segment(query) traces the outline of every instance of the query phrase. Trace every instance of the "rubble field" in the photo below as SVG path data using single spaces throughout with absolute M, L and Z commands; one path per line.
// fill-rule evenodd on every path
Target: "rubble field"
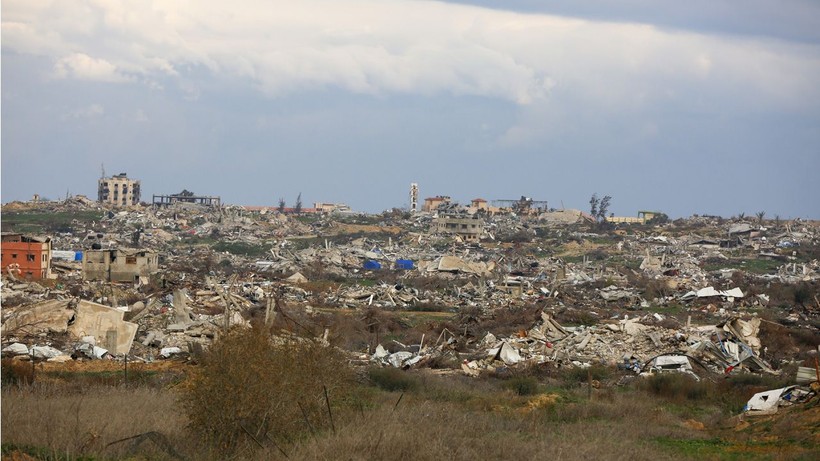
M 232 206 L 212 207 L 182 203 L 162 208 L 142 206 L 111 210 L 85 199 L 48 203 L 13 203 L 2 206 L 3 232 L 34 235 L 51 243 L 51 277 L 33 281 L 6 267 L 2 275 L 2 346 L 4 382 L 70 381 L 72 373 L 116 373 L 106 382 L 127 382 L 126 367 L 132 376 L 164 375 L 163 385 L 181 382 L 203 362 L 211 345 L 232 329 L 263 325 L 281 342 L 308 337 L 344 354 L 350 366 L 366 381 L 368 370 L 381 369 L 445 379 L 475 381 L 533 378 L 542 388 L 562 376 L 578 376 L 577 389 L 640 386 L 642 381 L 668 375 L 709 383 L 752 376 L 784 387 L 751 391 L 748 404 L 736 412 L 750 418 L 776 414 L 779 408 L 817 403 L 820 331 L 820 222 L 695 216 L 651 225 L 613 225 L 551 212 L 528 216 L 506 215 L 484 216 L 484 230 L 478 242 L 466 242 L 456 235 L 435 233 L 432 213 L 294 215 Z M 159 256 L 158 269 L 129 283 L 90 279 L 82 254 L 116 248 L 130 255 L 142 250 Z

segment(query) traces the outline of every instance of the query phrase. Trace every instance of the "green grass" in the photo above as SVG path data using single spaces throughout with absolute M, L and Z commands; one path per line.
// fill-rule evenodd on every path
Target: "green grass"
M 687 311 L 686 307 L 680 304 L 676 303 L 672 303 L 662 306 L 653 304 L 645 310 L 648 312 L 658 313 L 662 314 L 673 315 L 682 313 Z
M 3 443 L 1 450 L 4 460 L 7 456 L 11 457 L 13 452 L 23 453 L 38 460 L 47 461 L 93 461 L 101 459 L 93 456 L 75 456 L 45 447 L 40 447 L 29 445 L 18 445 L 11 443 Z M 18 458 L 8 458 L 11 459 L 20 459 Z
M 678 439 L 666 437 L 660 437 L 653 440 L 659 445 L 677 453 L 697 459 L 712 459 L 724 461 L 742 460 L 746 461 L 784 459 L 802 459 L 800 449 L 806 449 L 813 450 L 812 444 L 794 440 L 774 440 L 770 441 L 762 440 L 735 442 L 716 437 L 707 439 Z M 805 459 L 812 459 L 810 453 L 805 453 Z M 789 456 L 783 456 L 787 452 Z
M 216 243 L 212 247 L 212 249 L 217 252 L 227 252 L 236 255 L 246 255 L 252 257 L 261 257 L 268 254 L 269 250 L 269 246 L 258 245 L 241 242 L 227 242 L 221 241 Z
M 783 263 L 777 260 L 761 259 L 737 259 L 735 260 L 730 260 L 720 263 L 711 263 L 703 265 L 703 269 L 707 271 L 713 271 L 723 269 L 738 269 L 749 273 L 758 274 L 766 274 L 775 272 Z
M 621 237 L 603 236 L 597 237 L 591 237 L 587 239 L 594 244 L 601 245 L 609 245 L 614 243 L 621 239 Z
M 74 212 L 2 212 L 2 230 L 10 232 L 34 233 L 71 232 L 76 223 L 83 224 L 101 220 L 105 214 L 100 211 L 78 211 Z
M 738 453 L 733 453 L 726 450 L 732 445 L 728 442 L 718 438 L 706 439 L 677 439 L 665 437 L 655 439 L 656 443 L 675 452 L 697 459 L 710 459 L 731 460 L 750 459 Z
M 428 324 L 432 322 L 436 322 L 449 321 L 455 318 L 455 314 L 451 312 L 441 312 L 423 311 L 419 312 L 409 311 L 401 311 L 398 316 L 401 320 L 411 327 L 415 327 Z M 396 340 L 401 339 L 397 337 Z
M 121 384 L 136 385 L 155 385 L 162 382 L 163 377 L 159 372 L 147 370 L 133 369 L 129 368 L 126 382 L 125 370 L 87 371 L 82 372 L 62 371 L 50 371 L 42 373 L 45 376 L 58 379 L 67 382 L 81 383 L 85 385 L 117 385 Z
M 418 303 L 407 307 L 405 311 L 414 312 L 434 312 L 455 313 L 457 309 L 453 307 L 449 307 L 445 305 L 441 305 L 433 303 Z

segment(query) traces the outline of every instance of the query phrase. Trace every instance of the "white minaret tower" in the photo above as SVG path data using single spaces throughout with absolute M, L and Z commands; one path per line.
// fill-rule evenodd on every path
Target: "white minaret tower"
M 419 191 L 417 183 L 410 183 L 410 213 L 414 213 L 418 211 L 418 201 Z

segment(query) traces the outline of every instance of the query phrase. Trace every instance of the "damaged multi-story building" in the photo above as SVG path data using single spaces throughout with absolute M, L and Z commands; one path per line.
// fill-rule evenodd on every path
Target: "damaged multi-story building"
M 465 215 L 454 215 L 452 216 L 440 216 L 434 219 L 433 224 L 433 228 L 436 233 L 443 234 L 452 234 L 456 235 L 466 242 L 478 242 L 484 230 L 484 220 L 478 217 Z
M 116 282 L 134 282 L 147 283 L 149 275 L 158 272 L 159 258 L 157 253 L 149 250 L 135 249 L 102 249 L 100 250 L 88 250 L 83 253 L 82 267 L 84 280 L 98 280 Z
M 121 173 L 110 177 L 101 177 L 98 181 L 98 202 L 115 206 L 120 207 L 135 205 L 140 204 L 140 181 L 127 178 L 127 173 Z

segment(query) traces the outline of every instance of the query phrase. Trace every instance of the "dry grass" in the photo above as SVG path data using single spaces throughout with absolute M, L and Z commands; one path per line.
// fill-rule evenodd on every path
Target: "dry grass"
M 456 385 L 450 389 L 452 400 L 445 401 L 441 391 L 406 394 L 394 411 L 395 402 L 387 401 L 375 410 L 346 421 L 337 433 L 301 444 L 290 453 L 291 459 L 337 459 L 340 453 L 346 459 L 420 459 L 676 459 L 683 459 L 655 444 L 656 437 L 688 437 L 690 432 L 678 426 L 674 417 L 666 412 L 654 410 L 651 403 L 610 395 L 608 401 L 574 402 L 566 397 L 555 399 L 553 394 L 542 394 L 529 398 L 514 396 L 512 392 L 496 392 L 495 396 L 479 389 L 472 397 L 485 392 L 484 403 L 489 407 L 482 409 L 473 409 L 474 401 L 458 401 L 474 392 Z
M 213 382 L 195 403 L 200 406 L 217 399 L 202 414 L 212 415 L 214 425 L 231 432 L 236 421 L 250 423 L 255 410 L 275 408 L 278 414 L 265 418 L 284 427 L 269 426 L 271 438 L 233 432 L 232 439 L 218 441 L 194 412 L 189 420 L 182 401 L 190 401 L 190 387 L 159 388 L 92 385 L 84 388 L 70 384 L 6 386 L 1 393 L 4 454 L 10 445 L 39 447 L 24 450 L 46 459 L 174 459 L 173 452 L 191 460 L 245 459 L 249 460 L 300 459 L 577 459 L 704 459 L 727 459 L 716 450 L 736 444 L 725 432 L 727 416 L 736 414 L 738 401 L 757 388 L 777 384 L 752 377 L 697 383 L 683 376 L 665 377 L 625 388 L 607 384 L 615 379 L 599 369 L 590 372 L 602 387 L 589 390 L 585 385 L 587 373 L 559 373 L 547 378 L 536 371 L 506 379 L 487 377 L 476 379 L 457 374 L 440 375 L 434 370 L 406 371 L 385 369 L 369 372 L 370 383 L 345 381 L 345 390 L 331 387 L 330 400 L 333 416 L 332 424 L 318 390 L 322 379 L 306 380 L 315 374 L 308 356 L 299 354 L 290 365 L 263 360 L 226 362 L 209 371 L 201 364 L 197 376 L 213 373 Z M 301 399 L 307 416 L 286 404 Z M 296 385 L 300 392 L 289 394 L 279 379 Z M 108 445 L 123 438 L 147 433 L 153 435 Z M 231 346 L 244 345 L 245 357 L 250 351 L 247 338 Z M 195 386 L 198 378 L 189 379 L 189 386 Z M 767 459 L 751 455 L 743 459 Z M 789 437 L 802 437 L 792 430 Z
M 70 390 L 64 386 L 47 385 L 21 386 L 5 386 L 2 392 L 2 441 L 4 445 L 12 443 L 18 446 L 28 446 L 39 447 L 41 454 L 48 454 L 55 458 L 74 459 L 85 456 L 120 458 L 127 456 L 129 444 L 123 443 L 107 446 L 110 442 L 149 431 L 158 431 L 164 434 L 173 446 L 181 446 L 187 443 L 186 418 L 177 405 L 174 391 L 143 388 L 129 389 L 117 387 L 94 386 L 78 391 Z M 152 444 L 142 444 L 140 452 L 154 459 L 162 459 L 168 455 Z
M 174 459 L 173 453 L 196 460 L 239 459 L 257 460 L 278 459 L 336 459 L 554 459 L 697 459 L 692 447 L 729 445 L 705 430 L 702 422 L 717 429 L 724 427 L 724 419 L 713 420 L 714 412 L 722 411 L 706 395 L 694 400 L 682 399 L 693 408 L 682 413 L 676 398 L 656 397 L 638 387 L 593 389 L 590 400 L 584 387 L 549 387 L 542 381 L 523 395 L 509 386 L 510 380 L 472 379 L 460 375 L 437 376 L 430 372 L 396 372 L 404 375 L 389 378 L 413 383 L 402 391 L 389 392 L 370 385 L 351 385 L 355 399 L 331 396 L 335 424 L 331 425 L 326 415 L 309 415 L 312 431 L 301 416 L 292 417 L 301 430 L 290 434 L 288 438 L 260 439 L 261 448 L 248 437 L 228 452 L 203 442 L 209 439 L 201 430 L 193 430 L 177 397 L 179 390 L 96 386 L 79 391 L 72 387 L 49 385 L 5 387 L 2 394 L 3 444 L 7 453 L 10 444 L 40 448 L 24 450 L 46 459 Z M 108 444 L 127 437 L 144 433 L 161 434 L 158 439 L 154 436 Z

